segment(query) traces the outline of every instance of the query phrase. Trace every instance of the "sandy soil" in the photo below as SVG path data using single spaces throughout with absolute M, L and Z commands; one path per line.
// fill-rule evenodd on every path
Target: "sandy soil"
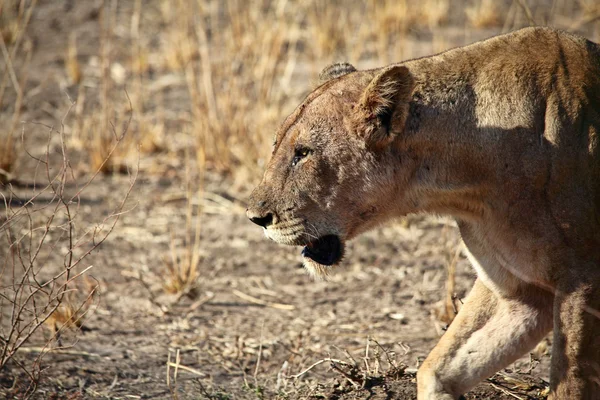
M 141 181 L 135 188 L 136 209 L 125 215 L 119 227 L 89 262 L 94 265 L 92 274 L 101 284 L 99 303 L 85 324 L 86 331 L 64 335 L 63 342 L 70 354 L 48 354 L 44 359 L 45 371 L 37 396 L 44 398 L 73 396 L 117 398 L 169 398 L 175 392 L 182 398 L 319 398 L 336 399 L 415 398 L 414 369 L 436 342 L 446 326 L 436 317 L 445 293 L 446 268 L 460 240 L 452 221 L 429 218 L 414 218 L 364 235 L 350 244 L 345 261 L 329 282 L 313 282 L 303 273 L 298 249 L 282 247 L 270 242 L 240 214 L 203 216 L 202 265 L 199 293 L 192 299 L 163 295 L 161 277 L 170 238 L 168 227 L 184 223 L 183 202 L 163 200 L 178 192 L 176 183 Z M 528 369 L 529 360 L 525 359 L 505 373 L 522 381 L 535 383 L 526 392 L 536 393 L 546 368 L 538 366 L 531 374 L 517 373 Z M 352 384 L 329 362 L 324 362 L 303 373 L 311 365 L 329 357 L 357 367 L 355 371 L 343 363 L 337 366 L 361 381 L 366 370 L 364 359 L 369 338 L 369 377 L 364 388 Z M 457 265 L 457 296 L 462 299 L 475 278 L 468 262 L 461 257 Z M 513 397 L 484 382 L 466 398 L 509 399 Z M 104 192 L 107 187 L 119 188 L 126 182 L 124 177 L 99 179 L 96 190 Z M 171 368 L 171 389 L 167 384 L 167 359 L 174 361 L 179 351 L 181 369 L 175 382 Z M 15 369 L 2 372 L 3 393 L 10 397 L 13 374 L 25 378 Z M 89 219 L 104 209 L 101 205 L 86 208 Z M 29 343 L 32 348 L 43 345 L 44 335 Z M 503 379 L 497 376 L 494 381 L 497 386 Z M 389 365 L 388 356 L 397 366 Z

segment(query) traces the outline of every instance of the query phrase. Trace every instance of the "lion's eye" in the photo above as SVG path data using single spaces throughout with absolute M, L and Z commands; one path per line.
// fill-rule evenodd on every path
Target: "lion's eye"
M 295 154 L 292 163 L 293 166 L 297 165 L 300 161 L 308 155 L 310 154 L 311 150 L 305 147 L 300 147 L 295 150 Z

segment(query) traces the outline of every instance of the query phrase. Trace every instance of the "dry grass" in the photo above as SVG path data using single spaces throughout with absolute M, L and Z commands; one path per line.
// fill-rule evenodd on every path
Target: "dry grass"
M 79 85 L 81 83 L 82 75 L 82 71 L 80 63 L 78 59 L 78 55 L 76 39 L 76 35 L 72 32 L 69 36 L 69 42 L 67 50 L 67 54 L 65 58 L 65 65 L 70 83 Z
M 192 131 L 197 138 L 198 150 L 206 154 L 208 168 L 239 176 L 243 179 L 259 176 L 263 169 L 273 133 L 285 110 L 289 110 L 310 85 L 299 91 L 290 90 L 291 81 L 296 76 L 314 76 L 327 61 L 348 58 L 357 60 L 369 52 L 374 40 L 385 43 L 378 48 L 388 48 L 390 40 L 398 39 L 410 28 L 416 25 L 432 28 L 444 23 L 449 2 L 441 0 L 429 0 L 417 7 L 410 7 L 407 2 L 373 1 L 364 6 L 365 18 L 381 28 L 373 39 L 370 35 L 374 32 L 359 21 L 363 16 L 341 2 L 308 2 L 292 7 L 283 2 L 262 2 L 261 7 L 247 7 L 247 3 L 234 1 L 221 4 L 181 0 L 163 9 L 167 28 L 164 50 L 166 66 L 183 72 L 191 101 Z M 352 35 L 359 26 L 359 39 Z
M 104 173 L 123 172 L 132 164 L 131 155 L 138 146 L 146 155 L 166 151 L 181 157 L 182 147 L 169 139 L 173 130 L 196 141 L 196 149 L 206 155 L 206 168 L 234 178 L 234 190 L 259 177 L 270 153 L 271 137 L 277 125 L 310 88 L 319 70 L 330 62 L 346 60 L 361 66 L 364 61 L 376 60 L 379 65 L 415 56 L 415 47 L 424 44 L 434 53 L 461 44 L 448 40 L 447 27 L 459 20 L 467 29 L 494 28 L 508 30 L 536 22 L 545 22 L 565 27 L 590 27 L 600 19 L 596 1 L 583 0 L 573 3 L 562 0 L 553 0 L 550 9 L 540 2 L 512 2 L 510 6 L 489 0 L 465 2 L 461 11 L 448 0 L 425 0 L 418 2 L 403 0 L 370 0 L 366 2 L 320 1 L 314 0 L 298 3 L 275 0 L 256 0 L 250 3 L 237 0 L 226 2 L 190 0 L 158 1 L 145 4 L 140 0 L 126 4 L 107 0 L 102 3 L 97 20 L 100 46 L 93 52 L 94 65 L 77 32 L 71 32 L 64 44 L 64 70 L 67 83 L 77 87 L 76 123 L 72 131 L 72 143 L 87 151 L 90 171 L 100 168 Z M 0 26 L 6 47 L 23 66 L 27 53 L 23 32 L 36 2 L 19 1 L 16 6 L 4 6 Z M 125 87 L 130 95 L 134 112 L 131 141 L 112 154 L 108 162 L 102 164 L 114 143 L 114 132 L 109 123 L 123 123 L 128 117 L 128 111 L 114 95 Z M 13 138 L 22 99 L 16 90 L 13 96 L 0 96 L 0 105 L 10 99 L 16 113 L 0 147 L 0 169 L 10 173 L 14 168 L 15 156 Z M 170 89 L 185 90 L 185 107 L 175 113 L 164 95 Z M 26 87 L 26 76 L 11 79 L 8 66 L 3 73 L 0 94 L 13 90 L 12 80 L 21 82 L 18 87 Z M 415 36 L 431 37 L 431 43 L 419 43 Z M 18 68 L 24 75 L 28 68 Z
M 127 109 L 123 108 L 120 112 L 121 116 L 117 118 L 118 124 L 116 125 L 108 118 L 109 113 L 104 116 L 91 115 L 83 119 L 81 126 L 82 131 L 86 133 L 89 137 L 84 143 L 84 147 L 88 155 L 88 168 L 92 171 L 99 171 L 105 174 L 116 173 L 127 173 L 131 167 L 133 151 L 137 146 L 135 137 L 131 136 L 125 136 L 124 134 L 129 128 L 131 121 L 133 109 Z M 120 146 L 116 146 L 119 142 Z
M 281 112 L 284 91 L 279 90 L 281 82 L 278 75 L 284 70 L 285 51 L 293 51 L 283 49 L 289 33 L 284 21 L 276 21 L 273 17 L 278 13 L 273 7 L 264 11 L 257 8 L 246 9 L 245 2 L 229 2 L 221 7 L 181 1 L 172 9 L 168 26 L 183 28 L 183 34 L 167 36 L 177 38 L 178 44 L 168 42 L 167 46 L 179 49 L 177 58 L 181 63 L 191 101 L 192 124 L 191 129 L 197 140 L 197 150 L 206 155 L 207 166 L 218 171 L 229 173 L 246 170 L 252 175 L 256 175 L 262 167 L 257 161 L 264 158 L 263 153 L 268 152 L 269 140 L 265 140 L 265 134 L 270 135 Z M 265 30 L 256 21 L 270 15 L 271 29 Z M 197 15 L 203 15 L 208 25 L 196 23 Z M 224 20 L 217 25 L 219 11 L 225 11 Z M 189 54 L 189 49 L 198 49 L 198 54 Z M 212 32 L 210 40 L 206 31 Z M 190 61 L 183 64 L 188 56 Z
M 3 184 L 9 182 L 13 179 L 13 169 L 15 165 L 17 152 L 14 143 L 12 134 L 7 136 L 0 146 L 0 184 Z
M 27 84 L 33 45 L 26 36 L 26 32 L 36 1 L 29 3 L 22 1 L 14 5 L 5 5 L 0 1 L 0 55 L 3 61 L 3 66 L 0 70 L 1 75 L 0 90 L 0 110 L 5 109 L 12 113 L 10 122 L 3 123 L 0 129 L 0 184 L 13 180 L 18 155 L 15 137 L 20 120 L 24 96 L 24 91 Z
M 425 0 L 417 3 L 405 1 L 373 0 L 358 4 L 336 1 L 329 2 L 311 1 L 295 4 L 279 1 L 260 1 L 250 8 L 246 2 L 234 1 L 224 3 L 179 0 L 173 4 L 163 2 L 161 7 L 166 28 L 163 37 L 163 67 L 184 75 L 191 104 L 191 125 L 188 131 L 197 138 L 197 148 L 206 154 L 208 168 L 238 177 L 238 182 L 259 176 L 266 162 L 272 134 L 283 117 L 310 87 L 318 71 L 329 62 L 346 60 L 357 63 L 366 58 L 376 57 L 381 64 L 412 56 L 406 40 L 415 32 L 429 32 L 433 34 L 432 51 L 441 51 L 457 44 L 447 41 L 444 31 L 453 10 L 448 0 Z M 483 0 L 470 3 L 464 10 L 463 18 L 469 27 L 482 28 L 523 26 L 529 23 L 529 12 L 539 13 L 541 8 L 512 6 L 508 11 L 495 2 Z M 301 90 L 290 88 L 293 81 L 304 80 Z M 578 9 L 587 10 L 594 8 L 583 1 Z
M 164 273 L 163 278 L 165 292 L 173 294 L 185 294 L 193 297 L 198 294 L 201 262 L 201 202 L 204 176 L 202 172 L 200 176 L 195 177 L 196 185 L 192 185 L 191 168 L 191 161 L 189 157 L 189 152 L 186 152 L 186 172 L 185 176 L 186 190 L 185 226 L 183 230 L 184 236 L 180 245 L 179 245 L 173 232 L 171 233 L 170 248 L 170 258 L 165 261 Z M 201 157 L 199 170 L 203 171 L 203 159 Z
M 82 284 L 76 286 L 82 286 L 71 289 L 67 288 L 65 296 L 60 305 L 49 315 L 44 324 L 60 342 L 60 331 L 71 329 L 80 329 L 83 325 L 84 321 L 95 301 L 98 288 L 98 282 L 94 280 L 87 275 L 82 277 Z
M 0 224 L 0 233 L 4 241 L 0 271 L 1 294 L 0 299 L 0 369 L 10 365 L 26 375 L 29 381 L 22 398 L 27 398 L 34 393 L 43 370 L 41 366 L 43 356 L 49 352 L 54 338 L 60 342 L 61 333 L 67 329 L 80 326 L 93 301 L 97 283 L 86 280 L 87 274 L 93 265 L 84 266 L 89 255 L 99 247 L 113 231 L 122 214 L 126 212 L 125 206 L 137 176 L 132 176 L 121 200 L 105 217 L 91 226 L 81 220 L 80 208 L 81 200 L 100 171 L 96 171 L 87 180 L 77 183 L 72 167 L 71 155 L 65 136 L 65 128 L 69 113 L 73 108 L 72 103 L 60 122 L 60 129 L 56 130 L 51 126 L 40 123 L 26 124 L 24 128 L 28 130 L 38 127 L 50 132 L 45 154 L 36 156 L 30 154 L 44 178 L 26 193 L 14 191 L 18 188 L 6 184 L 6 192 L 0 193 L 3 207 L 3 217 Z M 23 349 L 43 326 L 49 327 L 53 333 L 52 338 L 45 343 L 33 360 L 16 360 L 16 354 Z M 50 145 L 57 142 L 58 157 L 51 153 Z M 84 281 L 86 290 L 76 290 L 80 281 Z M 119 144 L 127 131 L 123 131 L 115 146 Z M 77 187 L 72 192 L 68 187 Z
M 190 241 L 187 237 L 181 246 L 178 245 L 173 235 L 170 242 L 170 258 L 164 261 L 165 265 L 164 276 L 164 288 L 167 293 L 174 294 L 188 294 L 195 297 L 198 288 L 200 275 L 200 262 L 199 243 L 200 239 L 199 235 L 200 225 L 199 226 L 200 216 L 195 217 L 197 224 L 194 230 L 195 235 Z
M 99 44 L 90 57 L 78 32 L 72 31 L 64 45 L 64 70 L 66 82 L 77 88 L 76 122 L 71 133 L 72 144 L 86 150 L 90 172 L 99 168 L 105 173 L 124 172 L 132 163 L 132 155 L 138 146 L 144 154 L 167 153 L 180 158 L 183 150 L 181 142 L 170 139 L 174 133 L 194 139 L 196 150 L 206 156 L 206 168 L 233 178 L 232 190 L 240 189 L 261 175 L 270 153 L 271 138 L 278 124 L 312 86 L 320 69 L 332 62 L 346 60 L 361 66 L 374 59 L 379 65 L 415 56 L 415 49 L 423 44 L 434 53 L 461 44 L 448 40 L 447 27 L 459 20 L 468 28 L 494 28 L 507 30 L 529 24 L 528 18 L 542 19 L 541 6 L 529 1 L 527 8 L 515 3 L 508 8 L 490 0 L 466 1 L 463 10 L 456 11 L 449 0 L 424 0 L 416 3 L 405 0 L 370 0 L 366 2 L 321 1 L 313 0 L 298 3 L 275 0 L 256 0 L 250 3 L 237 0 L 226 2 L 190 0 L 143 2 L 139 0 L 125 4 L 107 0 L 102 3 L 97 21 Z M 598 13 L 594 2 L 582 0 L 572 6 L 563 0 L 554 0 L 548 21 L 562 21 L 565 15 L 578 15 L 578 26 L 594 23 Z M 127 87 L 134 113 L 130 143 L 125 143 L 102 165 L 114 143 L 114 131 L 109 123 L 121 124 L 128 119 L 128 107 L 115 95 Z M 2 31 L 7 43 L 19 43 L 13 18 L 5 18 Z M 5 157 L 8 168 L 14 164 L 14 151 L 0 149 L 0 161 Z M 182 101 L 177 112 L 173 109 L 169 91 L 176 91 Z M 419 42 L 418 36 L 432 39 L 429 43 Z
M 133 112 L 139 112 L 129 95 L 125 84 L 127 73 L 121 63 L 114 60 L 114 43 L 118 39 L 115 34 L 117 2 L 107 2 L 101 7 L 98 22 L 98 29 L 100 36 L 100 45 L 97 53 L 98 67 L 87 71 L 92 77 L 87 76 L 78 56 L 77 37 L 74 32 L 70 33 L 64 64 L 69 83 L 77 86 L 77 105 L 75 110 L 76 120 L 70 137 L 72 146 L 83 149 L 87 154 L 89 172 L 99 171 L 105 174 L 118 173 L 127 173 L 133 166 L 138 149 L 141 149 L 139 129 L 134 133 L 130 128 L 133 118 Z M 145 135 L 143 149 L 156 150 L 158 141 L 155 137 L 157 131 L 139 123 L 136 118 L 135 127 L 143 126 Z M 86 85 L 100 89 L 87 97 Z M 126 95 L 116 98 L 115 93 L 124 91 Z M 131 131 L 126 137 L 124 131 Z
M 487 28 L 500 26 L 503 22 L 499 7 L 498 2 L 493 0 L 482 0 L 470 6 L 465 9 L 465 13 L 470 25 L 474 28 Z

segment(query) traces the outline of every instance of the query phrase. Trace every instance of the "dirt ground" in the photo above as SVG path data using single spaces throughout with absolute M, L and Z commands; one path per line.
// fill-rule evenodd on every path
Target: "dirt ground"
M 459 240 L 455 226 L 448 220 L 417 218 L 379 229 L 350 243 L 345 261 L 329 282 L 312 282 L 302 270 L 298 249 L 281 247 L 265 239 L 260 230 L 248 222 L 243 215 L 203 215 L 201 292 L 196 299 L 177 299 L 162 294 L 160 278 L 163 255 L 167 253 L 169 237 L 166 219 L 182 221 L 181 202 L 165 200 L 178 185 L 173 182 L 143 180 L 136 186 L 134 198 L 139 207 L 124 216 L 120 226 L 89 262 L 95 265 L 92 275 L 102 284 L 98 305 L 74 340 L 72 333 L 64 338 L 65 354 L 48 353 L 44 358 L 45 372 L 36 396 L 40 398 L 169 398 L 176 392 L 179 398 L 244 399 L 264 398 L 359 399 L 415 398 L 414 369 L 436 342 L 445 327 L 434 316 L 444 295 L 445 270 Z M 356 387 L 326 361 L 303 373 L 311 365 L 328 358 L 358 365 L 362 377 L 368 339 L 374 339 L 369 343 L 370 377 L 364 388 Z M 525 359 L 510 369 L 519 381 L 533 382 L 525 389 L 533 395 L 541 388 L 539 377 L 547 378 L 547 355 L 542 355 L 543 364 L 530 373 L 517 373 L 528 369 L 529 360 Z M 457 296 L 463 298 L 474 278 L 467 261 L 461 258 L 457 266 Z M 487 382 L 465 397 L 469 399 L 514 399 Z M 15 376 L 25 379 L 16 369 L 2 372 L 3 393 L 10 398 Z M 167 384 L 167 359 L 175 360 L 177 351 L 182 365 L 175 382 L 171 366 L 171 389 Z M 98 180 L 97 192 L 104 192 L 107 186 L 118 188 L 124 177 Z M 31 348 L 44 345 L 44 336 L 30 343 Z M 85 214 L 103 212 L 93 206 Z M 504 380 L 499 375 L 494 381 L 497 388 Z M 396 367 L 388 365 L 387 356 L 396 363 Z M 505 383 L 507 388 L 515 388 L 514 383 Z M 142 276 L 148 287 L 137 276 Z
M 99 293 L 82 329 L 65 332 L 43 359 L 43 373 L 34 398 L 49 399 L 109 398 L 114 399 L 412 399 L 416 398 L 415 371 L 447 327 L 441 315 L 445 299 L 449 265 L 456 261 L 455 307 L 459 307 L 474 280 L 474 272 L 460 251 L 460 239 L 454 222 L 448 218 L 414 215 L 363 235 L 349 244 L 345 258 L 328 282 L 313 282 L 302 270 L 299 249 L 270 243 L 244 216 L 244 199 L 253 184 L 241 185 L 225 175 L 208 171 L 203 192 L 211 194 L 211 208 L 201 215 L 201 273 L 197 290 L 187 295 L 169 295 L 163 290 L 170 245 L 183 243 L 178 233 L 186 224 L 186 204 L 183 153 L 180 146 L 175 158 L 172 151 L 142 156 L 138 178 L 127 205 L 131 207 L 105 242 L 86 259 L 91 275 L 99 284 Z M 91 57 L 98 34 L 94 27 L 94 7 L 84 2 L 40 2 L 32 18 L 31 32 L 36 48 L 31 62 L 30 86 L 37 89 L 24 102 L 22 120 L 57 124 L 67 107 L 65 91 L 75 98 L 77 94 L 65 81 L 62 60 L 71 31 L 80 31 L 80 58 Z M 543 399 L 547 385 L 550 344 L 547 339 L 537 350 L 466 394 L 465 399 Z M 127 189 L 129 176 L 100 174 L 82 194 L 79 216 L 82 224 L 94 223 L 112 211 Z M 28 383 L 26 375 L 13 363 L 0 372 L 0 398 L 20 398 Z M 3 196 L 12 191 L 24 200 L 31 196 L 31 177 L 35 176 L 36 163 L 25 154 L 20 154 L 20 175 L 11 187 L 0 186 Z M 50 335 L 43 329 L 16 356 L 23 362 L 34 359 Z M 24 144 L 32 154 L 43 154 L 46 148 L 45 129 L 30 128 Z M 175 111 L 190 98 L 175 85 L 163 94 Z M 84 163 L 86 155 L 76 147 L 71 151 L 74 166 Z M 176 131 L 167 140 L 171 143 L 186 143 Z M 469 36 L 477 39 L 498 32 L 482 30 Z M 296 88 L 301 94 L 309 88 L 301 81 Z M 458 28 L 449 26 L 448 35 L 455 35 Z M 369 60 L 363 66 L 377 64 L 377 60 Z M 75 180 L 85 180 L 83 171 Z M 427 36 L 413 40 L 429 41 Z

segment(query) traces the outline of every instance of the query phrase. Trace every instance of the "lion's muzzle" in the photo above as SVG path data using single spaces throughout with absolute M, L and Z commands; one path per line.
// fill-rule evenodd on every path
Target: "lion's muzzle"
M 258 188 L 251 194 L 246 212 L 247 217 L 254 223 L 264 228 L 267 228 L 277 222 L 276 214 L 272 208 L 271 208 Z
M 264 228 L 266 228 L 269 226 L 273 223 L 273 214 L 271 213 L 267 213 L 263 215 L 258 214 L 258 215 L 254 214 L 249 210 L 247 210 L 246 213 L 248 217 L 251 221 L 252 222 Z

